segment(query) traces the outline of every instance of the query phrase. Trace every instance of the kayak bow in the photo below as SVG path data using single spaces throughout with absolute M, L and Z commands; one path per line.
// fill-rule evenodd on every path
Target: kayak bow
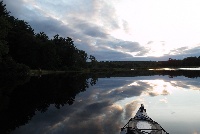
M 143 105 L 142 105 L 137 112 L 134 118 L 131 118 L 126 125 L 122 128 L 121 129 L 121 133 L 119 134 L 170 134 L 166 132 L 158 123 L 154 121 L 147 115 L 146 110 Z

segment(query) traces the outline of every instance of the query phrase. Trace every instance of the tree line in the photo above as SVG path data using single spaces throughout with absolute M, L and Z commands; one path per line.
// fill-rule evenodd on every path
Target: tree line
M 86 63 L 88 59 L 95 60 L 95 56 L 90 55 L 89 59 L 86 52 L 77 48 L 76 47 L 72 39 L 68 37 L 66 38 L 61 37 L 57 34 L 51 39 L 43 32 L 38 33 L 34 33 L 34 29 L 26 22 L 23 20 L 19 20 L 9 14 L 11 13 L 6 10 L 6 5 L 3 4 L 3 0 L 0 3 L 0 66 L 0 72 L 8 70 L 6 72 L 17 70 L 29 70 L 29 68 L 34 69 L 57 70 L 67 70 L 71 69 L 75 70 L 88 67 Z
M 188 57 L 181 60 L 180 60 L 169 58 L 169 60 L 163 61 L 102 61 L 98 62 L 96 61 L 92 61 L 94 62 L 92 70 L 93 69 L 95 71 L 103 71 L 101 72 L 108 71 L 128 71 L 132 69 L 143 69 L 156 68 L 173 67 L 199 67 L 200 65 L 200 56 L 198 57 Z
M 200 56 L 198 57 L 187 57 L 182 60 L 180 60 L 169 58 L 169 60 L 165 62 L 162 62 L 163 67 L 164 66 L 168 66 L 177 67 L 175 66 L 184 67 L 199 66 L 200 66 Z

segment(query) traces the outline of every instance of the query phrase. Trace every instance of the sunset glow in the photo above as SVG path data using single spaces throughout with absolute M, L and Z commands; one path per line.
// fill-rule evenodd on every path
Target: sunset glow
M 35 32 L 39 32 L 43 31 L 52 38 L 57 33 L 62 36 L 71 38 L 76 41 L 75 44 L 79 49 L 82 49 L 89 53 L 93 54 L 98 60 L 161 60 L 171 58 L 183 59 L 184 57 L 193 56 L 199 56 L 200 46 L 200 14 L 199 16 L 200 8 L 200 0 L 158 0 L 112 0 L 108 1 L 104 0 L 100 1 L 93 1 L 89 0 L 83 1 L 78 0 L 74 1 L 70 0 L 65 0 L 58 2 L 51 0 L 46 1 L 34 0 L 28 1 L 18 0 L 18 6 L 12 3 L 12 0 L 6 0 L 5 2 L 9 11 L 17 18 L 22 19 L 29 22 L 31 26 L 35 29 Z

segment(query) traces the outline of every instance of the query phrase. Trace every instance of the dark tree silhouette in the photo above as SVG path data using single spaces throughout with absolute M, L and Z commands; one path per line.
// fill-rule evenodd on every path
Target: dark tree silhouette
M 1 0 L 0 7 L 0 27 L 0 62 L 6 54 L 13 58 L 13 61 L 24 64 L 28 66 L 32 69 L 36 69 L 57 70 L 80 70 L 87 67 L 87 63 L 86 62 L 88 58 L 86 51 L 80 50 L 74 45 L 74 41 L 69 37 L 65 38 L 61 37 L 57 34 L 53 39 L 49 39 L 49 37 L 43 32 L 38 33 L 34 33 L 34 31 L 28 23 L 23 20 L 16 19 L 15 17 L 9 15 L 9 13 L 6 9 L 6 7 Z

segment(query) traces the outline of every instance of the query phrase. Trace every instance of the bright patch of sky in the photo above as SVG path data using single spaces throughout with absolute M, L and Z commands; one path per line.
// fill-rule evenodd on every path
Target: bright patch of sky
M 199 9 L 200 1 L 196 0 L 189 1 L 179 0 L 173 1 L 175 0 L 148 0 L 150 1 L 142 0 L 138 1 L 134 0 L 135 1 L 129 0 L 123 0 L 116 6 L 117 12 L 121 19 L 125 20 L 129 26 L 128 32 L 126 33 L 122 30 L 114 31 L 112 35 L 117 38 L 128 40 L 136 41 L 145 46 L 151 48 L 149 54 L 155 56 L 161 56 L 168 53 L 171 49 L 175 49 L 180 47 L 189 46 L 190 48 L 198 46 L 199 41 L 200 29 L 199 25 L 200 21 Z M 152 41 L 150 47 L 147 42 Z M 122 36 L 120 38 L 120 33 L 123 33 Z
M 166 60 L 169 58 L 174 58 L 181 59 L 190 56 L 199 56 L 200 48 L 200 14 L 199 16 L 200 8 L 200 0 L 128 0 L 63 0 L 59 1 L 47 0 L 15 0 L 19 4 L 14 4 L 12 0 L 7 0 L 3 2 L 7 4 L 7 8 L 16 18 L 23 19 L 28 22 L 35 30 L 35 32 L 41 32 L 43 31 L 52 38 L 56 34 L 66 37 L 69 36 L 75 41 L 75 45 L 80 49 L 82 49 L 88 53 L 94 55 L 99 60 Z

